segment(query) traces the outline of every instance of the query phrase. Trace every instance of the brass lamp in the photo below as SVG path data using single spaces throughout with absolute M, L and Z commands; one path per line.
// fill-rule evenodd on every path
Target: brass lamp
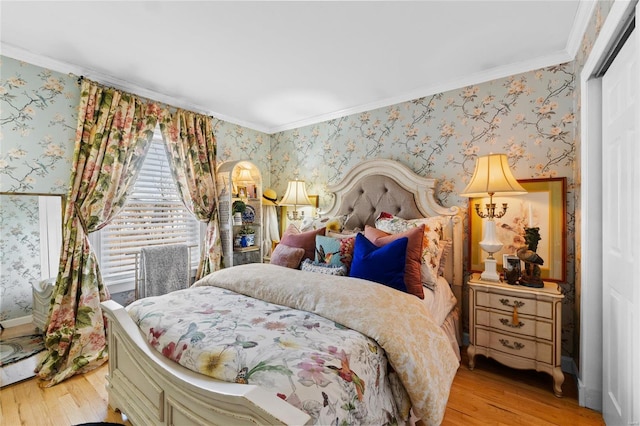
M 486 212 L 480 211 L 480 204 L 475 204 L 475 212 L 482 218 L 487 218 L 483 231 L 483 238 L 479 245 L 484 251 L 488 253 L 488 257 L 485 261 L 485 271 L 481 274 L 481 279 L 491 281 L 500 281 L 496 266 L 496 261 L 493 254 L 499 251 L 503 245 L 497 237 L 496 227 L 494 219 L 504 216 L 507 210 L 507 203 L 502 203 L 502 212 L 496 212 L 496 205 L 493 201 L 493 196 L 510 196 L 527 194 L 527 192 L 515 179 L 509 167 L 506 154 L 490 154 L 485 156 L 478 157 L 472 177 L 470 182 L 460 195 L 467 197 L 490 197 L 489 203 L 485 205 Z
M 313 205 L 307 194 L 306 189 L 305 182 L 301 180 L 288 181 L 288 186 L 282 199 L 278 204 L 282 206 L 293 206 L 294 208 L 292 212 L 287 211 L 287 217 L 292 221 L 301 221 L 304 217 L 304 211 L 298 211 L 297 207 L 305 205 Z

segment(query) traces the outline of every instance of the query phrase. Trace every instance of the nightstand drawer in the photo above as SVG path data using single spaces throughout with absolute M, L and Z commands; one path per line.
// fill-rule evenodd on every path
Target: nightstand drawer
M 537 342 L 534 340 L 513 336 L 483 329 L 484 328 L 477 328 L 476 333 L 476 345 L 497 350 L 516 356 L 534 360 L 551 365 L 553 361 L 553 345 L 549 343 Z
M 502 331 L 517 334 L 526 337 L 532 337 L 553 341 L 553 323 L 536 320 L 519 314 L 517 324 L 513 324 L 513 315 L 505 312 L 481 309 L 476 309 L 476 324 L 481 326 L 490 327 Z
M 549 319 L 553 319 L 553 304 L 549 301 L 538 300 L 519 297 L 507 295 L 482 292 L 476 292 L 476 305 L 492 308 L 509 312 L 512 312 L 515 306 L 519 314 L 530 315 Z

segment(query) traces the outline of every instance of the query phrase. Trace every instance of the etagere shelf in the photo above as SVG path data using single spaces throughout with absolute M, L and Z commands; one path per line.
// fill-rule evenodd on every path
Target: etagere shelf
M 241 264 L 262 262 L 263 257 L 262 248 L 262 226 L 263 216 L 261 198 L 262 200 L 262 178 L 259 168 L 251 162 L 246 160 L 224 162 L 217 167 L 217 185 L 219 202 L 220 224 L 220 230 L 223 258 L 223 268 Z M 234 206 L 238 204 L 244 204 L 245 208 L 239 217 L 234 218 Z M 250 234 L 244 235 L 247 230 L 254 231 Z

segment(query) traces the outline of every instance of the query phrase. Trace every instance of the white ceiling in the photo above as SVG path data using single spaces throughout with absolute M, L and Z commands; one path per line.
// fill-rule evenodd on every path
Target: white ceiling
M 281 2 L 259 1 L 0 1 L 2 54 L 61 72 L 71 72 L 169 104 L 201 112 L 269 134 L 416 98 L 574 59 L 594 2 L 573 0 L 493 1 L 341 1 Z

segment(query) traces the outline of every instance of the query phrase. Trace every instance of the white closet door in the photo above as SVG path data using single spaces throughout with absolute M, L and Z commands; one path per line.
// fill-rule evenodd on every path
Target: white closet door
M 603 165 L 603 371 L 603 416 L 608 425 L 626 425 L 637 424 L 640 419 L 638 396 L 640 388 L 638 333 L 640 326 L 640 162 L 640 135 L 639 128 L 640 108 L 638 54 L 637 28 L 627 40 L 603 78 L 603 139 L 602 143 Z

